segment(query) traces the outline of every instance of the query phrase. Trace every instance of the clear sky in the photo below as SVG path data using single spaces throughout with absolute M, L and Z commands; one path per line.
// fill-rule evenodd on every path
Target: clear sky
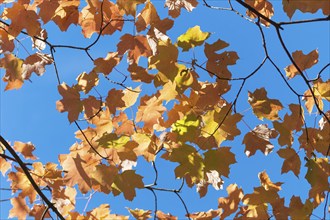
M 48 66 L 45 74 L 41 77 L 33 76 L 30 82 L 26 81 L 20 90 L 4 91 L 5 83 L 1 80 L 0 87 L 0 131 L 2 136 L 11 142 L 18 141 L 26 142 L 31 141 L 36 147 L 35 155 L 44 163 L 49 162 L 58 163 L 58 155 L 69 153 L 69 147 L 77 141 L 74 134 L 78 129 L 74 124 L 70 124 L 67 119 L 67 113 L 59 113 L 56 109 L 55 103 L 62 97 L 58 94 L 56 77 L 53 66 Z M 253 187 L 261 186 L 257 174 L 266 170 L 273 182 L 285 182 L 279 194 L 285 197 L 287 206 L 292 195 L 301 196 L 303 202 L 307 198 L 309 186 L 308 182 L 304 179 L 306 172 L 303 159 L 304 153 L 300 153 L 302 161 L 302 169 L 298 180 L 292 172 L 281 175 L 281 167 L 276 151 L 281 148 L 276 141 L 272 143 L 275 147 L 273 152 L 266 156 L 259 151 L 253 156 L 249 158 L 244 154 L 243 135 L 232 141 L 224 142 L 221 146 L 230 146 L 236 155 L 237 164 L 231 166 L 230 178 L 224 178 L 224 189 L 216 191 L 211 186 L 208 193 L 204 198 L 200 199 L 195 187 L 191 189 L 185 186 L 181 194 L 190 212 L 205 211 L 218 208 L 218 197 L 227 197 L 226 188 L 230 183 L 236 183 L 247 193 L 253 193 Z M 260 34 L 256 26 L 232 12 L 226 11 L 213 10 L 205 7 L 200 3 L 197 8 L 190 13 L 183 11 L 181 16 L 175 20 L 175 26 L 168 33 L 173 42 L 190 27 L 199 25 L 203 31 L 211 32 L 211 37 L 206 41 L 211 44 L 220 38 L 230 44 L 227 50 L 237 51 L 240 58 L 235 66 L 231 66 L 230 70 L 234 76 L 245 76 L 254 70 L 260 63 L 264 57 Z M 285 41 L 290 51 L 302 50 L 305 54 L 317 48 L 320 56 L 319 62 L 306 72 L 312 77 L 329 61 L 329 22 L 319 22 L 315 23 L 286 26 L 283 35 Z M 290 103 L 297 103 L 297 98 L 291 93 L 269 61 L 252 78 L 248 80 L 238 100 L 237 111 L 245 116 L 244 120 L 252 128 L 260 124 L 268 124 L 272 126 L 271 122 L 258 120 L 253 114 L 247 99 L 247 92 L 264 86 L 268 92 L 268 97 L 279 99 L 286 109 Z M 154 199 L 152 193 L 146 189 L 137 190 L 137 197 L 131 202 L 125 201 L 122 195 L 115 197 L 111 194 L 107 195 L 100 193 L 94 194 L 86 210 L 88 211 L 104 203 L 109 203 L 112 213 L 129 215 L 125 207 L 154 210 Z M 69 85 L 74 84 L 77 75 L 92 68 L 93 64 L 83 52 L 58 48 L 55 54 L 61 80 Z M 62 33 L 52 24 L 47 25 L 49 41 L 55 44 L 64 44 L 80 46 L 85 46 L 96 38 L 95 34 L 91 39 L 83 39 L 79 27 L 70 27 L 69 31 Z M 277 40 L 275 29 L 263 27 L 266 37 L 269 53 L 284 74 L 284 67 L 291 64 Z M 167 192 L 157 192 L 158 197 L 158 209 L 172 214 L 182 218 L 186 214 L 183 205 L 175 194 Z M 173 170 L 177 165 L 158 158 L 156 162 L 159 174 L 159 187 L 168 188 L 179 188 L 181 180 L 176 180 Z M 91 53 L 93 57 L 105 57 L 107 53 L 115 50 L 120 35 L 116 34 L 101 39 L 96 46 L 92 48 Z M 153 183 L 154 173 L 152 166 L 143 159 L 139 159 L 136 169 L 138 174 L 145 176 L 143 180 L 145 184 Z M 178 59 L 190 62 L 192 58 L 198 59 L 203 53 L 203 45 L 193 51 L 182 53 Z M 272 1 L 276 13 L 272 19 L 276 21 L 289 21 L 288 17 L 283 13 L 281 1 Z M 126 85 L 134 87 L 141 85 L 142 94 L 150 94 L 155 92 L 154 87 L 129 81 Z M 77 211 L 82 212 L 85 208 L 89 194 L 77 196 Z M 325 17 L 320 11 L 315 14 L 303 14 L 298 12 L 293 16 L 293 20 L 321 17 Z M 10 202 L 0 202 L 0 219 L 6 219 L 10 208 Z M 163 1 L 151 1 L 159 10 L 161 19 L 168 15 Z M 229 100 L 234 100 L 239 84 L 232 82 L 233 90 L 224 96 Z M 301 93 L 306 89 L 301 80 L 295 78 L 291 82 Z M 0 190 L 0 201 L 12 197 L 11 191 Z M 111 87 L 120 88 L 103 80 L 100 90 L 105 91 Z M 205 71 L 197 70 L 201 80 L 212 80 Z M 9 188 L 9 183 L 1 175 L 0 180 L 0 188 Z M 250 129 L 241 121 L 238 126 L 244 135 Z M 210 4 L 227 7 L 227 1 L 209 1 Z M 116 69 L 127 74 L 125 59 Z M 122 76 L 117 71 L 111 74 L 111 79 L 120 81 Z M 126 23 L 123 31 L 132 33 L 133 27 L 131 23 Z M 323 205 L 314 211 L 314 216 L 323 216 Z M 19 56 L 26 56 L 22 47 L 16 46 L 20 49 L 14 52 Z M 30 45 L 30 40 L 22 36 L 20 40 L 26 45 Z M 308 120 L 309 126 L 313 126 L 315 117 L 311 116 Z M 245 13 L 241 6 L 233 4 L 237 9 Z M 324 77 L 324 79 L 329 79 L 329 67 Z M 4 69 L 0 69 L 0 76 L 3 77 L 5 73 Z M 87 123 L 79 122 L 82 127 L 87 127 Z M 287 110 L 280 114 L 282 118 Z M 299 148 L 296 142 L 295 149 Z M 46 53 L 50 51 L 47 47 Z M 326 108 L 329 109 L 328 102 Z

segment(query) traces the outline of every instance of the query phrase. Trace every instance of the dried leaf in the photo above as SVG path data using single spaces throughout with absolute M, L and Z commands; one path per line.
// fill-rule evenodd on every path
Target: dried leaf
M 127 208 L 127 209 L 135 219 L 139 220 L 143 220 L 150 219 L 152 217 L 151 214 L 152 213 L 151 210 L 146 210 L 138 209 L 132 210 L 134 209 Z
M 14 141 L 14 146 L 13 146 L 15 150 L 19 152 L 23 155 L 25 159 L 29 159 L 34 160 L 39 159 L 35 156 L 34 156 L 32 152 L 35 150 L 35 146 L 30 142 L 25 143 L 16 141 L 15 143 Z
M 244 143 L 246 147 L 245 149 L 245 153 L 248 157 L 253 156 L 256 152 L 258 150 L 262 151 L 265 155 L 267 155 L 271 152 L 274 147 L 270 142 L 269 140 L 277 137 L 277 132 L 273 129 L 269 129 L 267 125 L 268 124 L 261 124 L 256 127 L 250 132 L 245 135 L 243 141 L 243 145 Z
M 219 198 L 218 201 L 219 205 L 218 206 L 222 211 L 220 218 L 222 220 L 229 216 L 237 211 L 238 207 L 238 206 L 244 195 L 243 192 L 244 191 L 235 184 L 230 184 L 227 188 L 228 197 L 224 198 L 224 197 Z
M 270 19 L 274 14 L 274 9 L 272 5 L 269 1 L 265 0 L 245 0 L 246 3 L 252 7 L 261 14 Z M 254 19 L 258 17 L 258 16 L 249 10 L 247 10 L 246 15 Z M 261 18 L 261 21 L 264 25 L 269 26 L 270 24 L 269 22 Z
M 275 99 L 270 99 L 267 97 L 267 93 L 265 89 L 261 88 L 262 89 L 256 89 L 253 93 L 249 92 L 248 95 L 248 101 L 250 104 L 252 108 L 255 115 L 261 120 L 264 118 L 271 120 L 278 120 L 279 118 L 278 113 L 283 107 L 279 100 Z
M 80 95 L 78 90 L 77 87 L 70 87 L 64 83 L 58 86 L 59 93 L 63 96 L 62 97 L 64 98 L 56 102 L 56 108 L 60 113 L 68 111 L 68 118 L 70 122 L 71 123 L 76 120 L 77 120 L 80 113 L 83 109 L 83 105 L 80 99 Z
M 298 177 L 300 172 L 301 164 L 300 158 L 299 157 L 297 153 L 291 148 L 284 148 L 286 149 L 281 149 L 277 151 L 277 152 L 280 157 L 285 159 L 282 166 L 281 171 L 282 174 L 291 171 Z
M 181 12 L 181 8 L 185 8 L 188 12 L 190 12 L 197 6 L 198 2 L 195 0 L 166 0 L 165 5 L 165 7 L 168 7 L 169 13 L 169 15 L 175 18 L 179 16 Z
M 308 12 L 312 13 L 316 13 L 321 8 L 324 15 L 329 15 L 330 13 L 330 5 L 329 1 L 315 1 L 307 0 L 303 1 L 295 0 L 282 0 L 283 9 L 286 13 L 290 19 L 291 19 L 295 12 L 298 10 L 304 13 L 308 13 Z
M 13 207 L 13 208 L 9 210 L 9 214 L 8 218 L 11 218 L 16 217 L 19 219 L 25 219 L 29 212 L 30 211 L 28 205 L 27 207 L 26 202 L 24 198 L 25 197 L 23 197 L 17 196 L 19 197 L 15 197 L 10 200 Z
M 314 50 L 309 53 L 310 54 L 305 55 L 301 50 L 298 50 L 294 52 L 293 51 L 292 56 L 294 61 L 301 71 L 305 71 L 305 70 L 310 68 L 316 64 L 317 62 L 318 64 L 318 59 L 319 55 L 318 54 L 318 50 Z M 292 64 L 285 68 L 286 74 L 286 76 L 290 79 L 292 79 L 294 77 L 299 74 L 299 72 L 296 67 Z
M 142 179 L 143 177 L 135 173 L 135 171 L 131 170 L 127 170 L 122 173 L 117 175 L 115 178 L 114 182 L 112 185 L 113 190 L 113 194 L 116 196 L 123 192 L 125 199 L 132 201 L 136 195 L 135 190 L 137 188 L 144 188 L 144 183 L 143 185 Z

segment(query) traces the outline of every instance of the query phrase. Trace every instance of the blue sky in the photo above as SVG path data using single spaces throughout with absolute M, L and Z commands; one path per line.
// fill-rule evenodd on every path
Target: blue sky
M 58 155 L 68 153 L 71 145 L 78 140 L 74 138 L 74 132 L 78 130 L 74 124 L 69 124 L 66 113 L 59 113 L 56 109 L 55 102 L 61 98 L 57 90 L 57 82 L 53 66 L 48 66 L 45 74 L 41 77 L 32 76 L 31 82 L 26 82 L 20 90 L 16 90 L 4 92 L 5 83 L 1 81 L 0 87 L 0 133 L 9 141 L 32 142 L 36 147 L 35 155 L 43 162 L 58 162 Z M 224 189 L 217 191 L 209 187 L 208 195 L 200 199 L 195 187 L 191 188 L 184 187 L 182 194 L 190 212 L 204 211 L 217 208 L 219 197 L 227 196 L 225 189 L 230 183 L 237 183 L 247 193 L 253 193 L 253 187 L 259 186 L 258 173 L 266 170 L 273 182 L 285 182 L 279 194 L 285 197 L 287 206 L 292 195 L 300 195 L 303 201 L 307 198 L 309 185 L 304 178 L 307 169 L 303 168 L 298 179 L 291 173 L 280 175 L 281 169 L 280 160 L 276 152 L 281 147 L 274 141 L 274 151 L 266 157 L 259 152 L 248 159 L 244 153 L 243 136 L 241 135 L 233 141 L 223 143 L 222 146 L 230 146 L 236 155 L 237 164 L 232 165 L 229 179 L 225 178 Z M 191 14 L 183 11 L 181 16 L 175 20 L 175 26 L 168 33 L 173 42 L 189 28 L 198 25 L 205 31 L 213 33 L 207 42 L 212 43 L 220 38 L 230 44 L 228 50 L 237 51 L 240 58 L 237 65 L 229 67 L 234 76 L 243 76 L 248 74 L 256 68 L 264 57 L 260 35 L 256 26 L 232 12 L 212 10 L 200 4 Z M 329 22 L 324 22 L 286 26 L 283 36 L 290 51 L 301 50 L 306 54 L 317 48 L 320 56 L 318 64 L 308 71 L 309 77 L 318 72 L 323 66 L 329 62 Z M 258 73 L 248 80 L 238 100 L 237 111 L 245 116 L 244 120 L 253 128 L 257 125 L 270 122 L 258 120 L 253 114 L 247 101 L 247 92 L 264 86 L 268 92 L 268 97 L 280 99 L 286 109 L 291 102 L 297 103 L 297 98 L 289 91 L 272 66 L 267 62 Z M 61 79 L 69 85 L 75 82 L 77 75 L 84 71 L 89 71 L 93 65 L 83 51 L 78 51 L 63 49 L 58 49 L 55 55 Z M 115 197 L 98 193 L 94 195 L 88 206 L 87 211 L 103 203 L 109 203 L 112 213 L 129 215 L 124 207 L 154 210 L 154 199 L 150 191 L 144 189 L 137 191 L 137 195 L 132 203 L 124 200 L 122 195 Z M 49 41 L 55 44 L 70 44 L 80 46 L 84 46 L 95 39 L 95 35 L 89 40 L 83 39 L 79 28 L 71 27 L 67 33 L 62 33 L 51 23 L 46 26 L 48 30 Z M 264 28 L 270 55 L 284 73 L 284 67 L 290 64 L 276 36 L 275 28 Z M 158 209 L 182 217 L 186 214 L 182 204 L 174 193 L 158 192 Z M 160 159 L 156 161 L 159 173 L 159 187 L 170 188 L 178 188 L 181 182 L 175 179 L 173 170 L 177 165 Z M 105 57 L 108 52 L 115 50 L 119 35 L 102 38 L 91 51 L 93 57 Z M 152 183 L 154 176 L 152 166 L 140 158 L 136 169 L 139 174 L 143 175 L 145 184 Z M 288 17 L 282 12 L 282 5 L 280 1 L 272 1 L 276 12 L 272 20 L 279 21 L 289 21 Z M 189 61 L 196 55 L 197 60 L 203 52 L 203 47 L 194 49 L 194 54 L 190 51 L 183 53 L 179 59 Z M 291 18 L 294 20 L 323 17 L 323 13 L 305 14 L 298 12 Z M 8 215 L 10 202 L 0 202 L 0 218 L 5 219 Z M 78 195 L 77 206 L 77 211 L 83 212 L 88 195 Z M 159 11 L 162 19 L 166 16 L 168 10 L 163 8 L 163 1 L 152 1 Z M 301 93 L 306 90 L 301 80 L 296 78 L 290 81 Z M 233 100 L 239 85 L 232 82 L 233 90 L 224 96 L 229 100 Z M 156 92 L 152 86 L 142 85 L 143 94 Z M 0 191 L 0 199 L 6 199 L 11 197 L 11 193 L 7 191 Z M 8 188 L 9 184 L 4 177 L 0 177 L 1 188 Z M 239 123 L 239 128 L 244 135 L 249 130 L 244 123 Z M 201 80 L 210 79 L 205 72 L 197 70 Z M 211 1 L 208 3 L 226 7 L 226 1 Z M 102 80 L 103 90 L 113 87 L 119 88 Z M 117 67 L 121 72 L 127 72 L 124 58 L 122 64 Z M 323 205 L 313 213 L 317 216 L 323 216 Z M 122 76 L 118 73 L 112 73 L 113 80 L 120 81 Z M 126 23 L 124 31 L 132 32 L 132 23 Z M 308 124 L 313 127 L 314 117 L 310 115 Z M 24 50 L 20 49 L 17 56 L 24 56 Z M 134 87 L 141 84 L 135 82 L 128 85 Z M 328 69 L 324 79 L 328 79 L 330 73 Z M 5 73 L 4 69 L 0 69 L 1 78 Z M 233 6 L 245 13 L 237 4 Z M 80 123 L 82 127 L 86 127 L 85 123 Z M 300 152 L 301 159 L 305 153 Z M 280 114 L 283 118 L 286 111 Z M 25 40 L 29 45 L 30 39 Z M 302 168 L 305 165 L 302 159 Z M 299 149 L 296 143 L 295 149 Z

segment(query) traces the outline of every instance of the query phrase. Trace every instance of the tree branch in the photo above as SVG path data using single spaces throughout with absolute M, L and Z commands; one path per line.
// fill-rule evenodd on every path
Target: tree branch
M 24 163 L 17 154 L 15 150 L 10 146 L 4 138 L 0 135 L 0 141 L 6 148 L 17 162 L 22 169 L 24 173 L 33 187 L 39 195 L 47 205 L 48 207 L 52 209 L 61 220 L 64 220 L 64 218 L 60 212 L 57 209 L 50 201 L 40 189 L 30 174 L 28 169 Z

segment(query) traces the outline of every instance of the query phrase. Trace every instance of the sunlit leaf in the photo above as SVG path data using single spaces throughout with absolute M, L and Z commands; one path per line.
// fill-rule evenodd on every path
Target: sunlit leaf
M 190 28 L 183 34 L 179 36 L 177 40 L 178 42 L 178 46 L 184 49 L 183 50 L 183 51 L 187 51 L 191 48 L 202 45 L 206 39 L 210 36 L 210 33 L 208 32 L 202 32 L 199 26 L 195 26 L 191 28 Z
M 250 104 L 252 108 L 254 113 L 258 118 L 262 120 L 264 118 L 271 120 L 275 120 L 279 119 L 278 113 L 283 107 L 279 100 L 275 99 L 269 99 L 267 96 L 267 92 L 264 87 L 260 89 L 256 89 L 253 93 L 249 92 L 248 95 L 248 101 Z

